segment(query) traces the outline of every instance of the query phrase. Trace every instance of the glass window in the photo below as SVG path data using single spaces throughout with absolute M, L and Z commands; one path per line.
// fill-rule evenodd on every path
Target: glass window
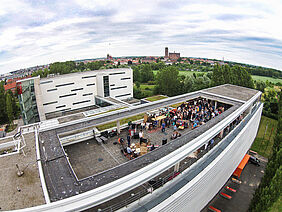
M 104 97 L 106 97 L 110 96 L 110 94 L 109 91 L 110 93 L 109 86 L 109 76 L 103 76 L 104 90 Z

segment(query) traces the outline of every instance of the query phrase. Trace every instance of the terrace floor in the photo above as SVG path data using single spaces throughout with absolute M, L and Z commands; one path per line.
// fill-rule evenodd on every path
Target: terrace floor
M 12 210 L 31 207 L 34 206 L 44 204 L 45 202 L 38 170 L 36 159 L 35 138 L 34 133 L 24 134 L 24 136 L 26 143 L 26 147 L 24 147 L 24 154 L 20 154 L 8 155 L 0 158 L 0 177 L 1 181 L 0 190 L 0 210 Z M 20 177 L 17 176 L 17 171 L 16 164 L 18 164 L 21 171 L 25 168 L 24 173 L 25 174 Z
M 69 160 L 76 175 L 78 179 L 82 179 L 99 173 L 129 161 L 121 152 L 121 148 L 119 144 L 114 145 L 113 143 L 118 141 L 118 137 L 124 138 L 127 147 L 127 141 L 126 139 L 128 130 L 122 130 L 120 136 L 115 136 L 108 139 L 108 143 L 99 145 L 94 138 L 89 140 L 67 146 L 64 147 L 66 153 L 67 153 Z M 174 142 L 170 138 L 173 132 L 173 128 L 172 127 L 166 128 L 165 132 L 161 132 L 161 128 L 157 128 L 152 130 L 143 130 L 144 134 L 144 138 L 148 139 L 152 144 L 162 146 L 162 139 L 167 139 L 168 142 Z M 183 130 L 178 130 L 179 133 L 185 133 L 191 130 L 191 127 Z M 138 143 L 140 139 L 131 139 L 131 143 Z M 139 126 L 138 133 L 140 129 Z

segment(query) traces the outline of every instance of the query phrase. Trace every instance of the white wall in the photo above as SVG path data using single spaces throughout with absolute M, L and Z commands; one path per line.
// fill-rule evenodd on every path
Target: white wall
M 110 96 L 115 97 L 119 99 L 125 99 L 133 96 L 133 84 L 132 69 L 109 69 L 107 70 L 98 70 L 87 72 L 82 72 L 46 78 L 40 80 L 40 86 L 42 94 L 42 101 L 44 113 L 48 113 L 58 111 L 65 109 L 69 109 L 71 110 L 80 108 L 90 106 L 95 104 L 95 100 L 94 96 L 97 95 L 103 96 L 103 75 L 109 75 L 110 89 Z M 121 86 L 127 86 L 123 89 L 117 89 L 111 90 L 111 88 L 117 88 Z M 124 95 L 125 94 L 131 94 L 126 96 L 117 97 L 115 96 Z M 122 73 L 124 74 L 111 75 L 116 73 Z M 129 78 L 130 79 L 122 80 L 125 78 Z M 37 97 L 37 99 L 41 97 Z M 71 96 L 64 96 L 69 95 Z
M 201 211 L 223 186 L 227 181 L 236 168 L 239 164 L 247 151 L 251 146 L 256 136 L 260 121 L 261 117 L 262 109 L 262 105 L 256 113 L 248 123 L 238 135 L 231 143 L 213 162 L 191 181 L 167 199 L 157 206 L 149 211 L 184 211 L 182 212 L 191 211 L 196 212 Z

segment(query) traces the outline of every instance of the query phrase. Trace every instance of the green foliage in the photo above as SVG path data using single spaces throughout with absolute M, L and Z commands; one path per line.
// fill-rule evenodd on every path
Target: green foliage
M 6 96 L 6 110 L 9 123 L 9 124 L 13 123 L 14 117 L 12 103 L 12 99 L 13 97 L 9 94 L 11 93 L 7 93 Z
M 217 64 L 214 67 L 212 78 L 212 84 L 216 86 L 218 85 L 227 84 L 232 84 L 236 85 L 250 88 L 254 88 L 254 84 L 251 76 L 245 69 L 244 67 L 236 65 L 230 68 L 230 66 L 228 65 L 221 66 Z
M 271 88 L 267 88 L 263 94 L 264 107 L 263 111 L 263 115 L 267 116 L 268 117 L 273 118 L 277 120 L 278 120 L 278 94 L 276 90 L 277 89 Z
M 281 131 L 282 121 L 282 108 L 281 97 L 279 103 L 278 126 L 276 136 L 274 140 L 273 149 L 273 153 L 271 157 L 268 162 L 265 172 L 264 177 L 263 177 L 259 186 L 256 190 L 250 205 L 248 210 L 252 212 L 268 211 L 281 195 L 282 181 L 282 156 L 281 141 L 282 135 Z
M 67 61 L 65 62 L 56 62 L 50 65 L 49 70 L 48 69 L 40 70 L 37 71 L 32 73 L 32 77 L 39 76 L 42 78 L 46 77 L 50 74 L 65 74 L 83 71 L 90 70 L 94 70 L 105 69 L 104 64 L 106 62 L 102 61 L 96 61 L 85 64 L 82 62 L 81 62 L 77 64 L 73 61 Z M 110 63 L 107 68 L 113 68 L 113 67 Z
M 8 120 L 8 118 L 6 110 L 6 100 L 5 96 L 4 81 L 1 81 L 0 84 L 0 124 L 3 124 L 7 122 Z
M 256 81 L 255 84 L 256 89 L 262 92 L 263 94 L 265 87 L 266 89 L 266 83 L 262 81 Z
M 164 94 L 170 96 L 178 95 L 179 94 L 183 93 L 183 83 L 180 79 L 179 74 L 179 72 L 176 67 L 171 66 L 166 68 L 165 68 L 158 72 L 156 76 L 156 82 L 155 93 L 158 94 Z
M 262 116 L 261 118 L 258 132 L 254 142 L 253 143 L 251 148 L 252 150 L 257 152 L 258 154 L 268 158 L 270 158 L 270 157 L 272 153 L 272 148 L 274 141 L 276 137 L 275 135 L 277 130 L 278 121 L 265 116 Z

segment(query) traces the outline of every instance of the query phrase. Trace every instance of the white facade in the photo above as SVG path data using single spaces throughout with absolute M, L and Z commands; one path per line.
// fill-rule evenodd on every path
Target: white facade
M 73 110 L 90 106 L 95 105 L 95 96 L 105 97 L 109 96 L 121 100 L 133 97 L 133 80 L 132 69 L 126 68 L 121 69 L 117 69 L 97 70 L 92 71 L 75 73 L 69 74 L 46 78 L 40 80 L 40 87 L 42 95 L 42 100 L 43 110 L 45 114 L 69 110 Z M 104 83 L 104 79 L 108 79 L 109 83 L 107 89 L 107 84 Z M 36 96 L 37 102 L 40 97 Z M 107 90 L 109 90 L 108 96 L 107 93 Z

